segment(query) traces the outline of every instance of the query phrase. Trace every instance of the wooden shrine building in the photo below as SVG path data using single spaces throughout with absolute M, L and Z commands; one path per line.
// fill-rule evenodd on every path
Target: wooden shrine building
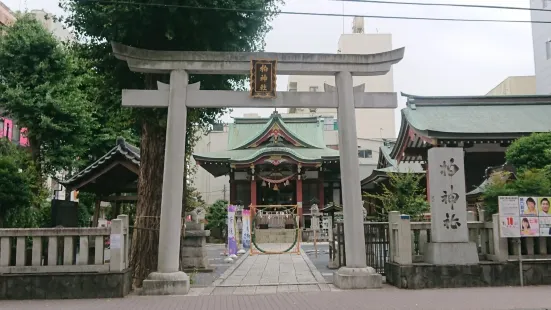
M 140 157 L 140 149 L 126 142 L 123 138 L 118 138 L 116 145 L 103 156 L 85 168 L 72 175 L 68 180 L 60 182 L 65 187 L 67 192 L 75 191 L 92 193 L 96 194 L 97 197 L 93 219 L 93 227 L 97 226 L 101 202 L 110 202 L 114 203 L 114 218 L 120 214 L 121 203 L 125 202 L 128 203 L 137 201 L 137 185 L 139 173 Z
M 340 180 L 339 151 L 326 147 L 323 131 L 323 119 L 315 117 L 296 117 L 284 118 L 275 111 L 269 118 L 236 118 L 233 124 L 229 124 L 228 146 L 226 151 L 193 154 L 195 162 L 215 177 L 229 175 L 230 181 L 230 202 L 235 204 L 252 205 L 286 205 L 303 203 L 303 214 L 309 214 L 309 208 L 313 202 L 321 206 L 332 200 L 336 191 L 340 196 Z
M 428 148 L 436 147 L 463 147 L 465 154 L 466 190 L 472 194 L 487 178 L 486 168 L 504 165 L 506 148 L 517 138 L 537 132 L 551 132 L 551 123 L 548 118 L 551 113 L 551 95 L 510 96 L 453 96 L 427 97 L 402 94 L 407 100 L 406 106 L 401 112 L 401 128 L 396 142 L 388 156 L 383 156 L 379 163 L 380 167 L 373 174 L 362 181 L 362 187 L 365 191 L 373 187 L 381 173 L 380 169 L 388 167 L 396 167 L 405 163 L 418 163 L 426 170 Z

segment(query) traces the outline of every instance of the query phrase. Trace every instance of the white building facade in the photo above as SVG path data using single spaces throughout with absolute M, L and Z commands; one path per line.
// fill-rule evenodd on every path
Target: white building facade
M 534 55 L 536 82 L 536 94 L 551 94 L 551 23 L 532 23 L 532 35 Z M 532 21 L 547 21 L 551 22 L 551 0 L 530 0 L 530 7 L 533 9 L 539 9 L 550 10 L 550 12 L 542 11 L 531 11 L 531 17 Z
M 383 139 L 396 139 L 394 109 L 356 109 L 356 116 L 360 179 L 368 177 L 377 165 L 379 147 L 383 145 Z M 338 43 L 338 52 L 346 54 L 371 54 L 392 50 L 392 34 L 366 34 L 363 30 L 363 19 L 355 18 L 351 34 L 342 34 Z M 197 167 L 193 180 L 193 185 L 201 194 L 207 204 L 211 204 L 220 199 L 229 200 L 229 176 L 215 178 L 201 167 Z M 320 108 L 315 110 L 296 108 L 298 109 L 289 109 L 288 113 L 282 113 L 282 117 L 293 117 L 316 116 L 324 118 L 324 139 L 327 146 L 338 150 L 338 135 L 337 110 Z M 215 126 L 213 130 L 201 137 L 194 150 L 195 153 L 213 152 L 227 150 L 228 129 L 226 125 L 220 124 Z M 324 84 L 335 85 L 335 78 L 331 76 L 290 76 L 287 90 L 303 92 L 314 91 L 324 91 Z M 364 77 L 353 76 L 354 86 L 364 84 L 367 92 L 394 92 L 393 74 L 392 70 L 384 76 Z M 256 114 L 245 114 L 244 117 L 260 117 Z M 192 159 L 192 166 L 196 166 Z

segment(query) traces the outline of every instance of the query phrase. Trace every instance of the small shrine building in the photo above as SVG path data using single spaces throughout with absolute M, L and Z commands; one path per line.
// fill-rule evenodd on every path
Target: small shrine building
M 339 151 L 326 147 L 323 130 L 323 119 L 316 117 L 294 117 L 284 118 L 275 111 L 269 118 L 237 118 L 229 126 L 227 151 L 203 153 L 194 153 L 193 156 L 196 163 L 215 177 L 230 175 L 230 203 L 248 205 L 292 205 L 302 203 L 304 215 L 310 214 L 310 206 L 315 203 L 321 206 L 335 198 L 340 202 L 340 178 Z M 305 225 L 304 217 L 301 224 Z

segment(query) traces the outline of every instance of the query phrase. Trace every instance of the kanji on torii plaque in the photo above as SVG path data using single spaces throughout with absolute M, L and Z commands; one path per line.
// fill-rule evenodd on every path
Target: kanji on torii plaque
M 251 97 L 256 98 L 276 98 L 276 72 L 277 60 L 262 60 L 252 59 L 251 62 L 250 92 Z

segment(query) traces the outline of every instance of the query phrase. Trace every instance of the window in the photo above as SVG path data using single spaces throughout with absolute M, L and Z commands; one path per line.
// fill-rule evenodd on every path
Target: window
M 18 125 L 13 124 L 12 131 L 12 141 L 15 143 L 19 144 L 20 136 L 20 130 Z
M 309 89 L 310 92 L 317 92 L 318 90 L 318 86 L 310 86 Z
M 297 92 L 297 87 L 298 89 L 297 82 L 290 82 L 288 87 L 288 91 L 291 92 Z
M 358 157 L 361 158 L 372 158 L 372 150 L 358 150 Z
M 214 125 L 213 123 L 212 131 L 215 132 L 223 132 L 224 130 L 224 124 L 222 123 L 215 123 Z
M 324 117 L 324 130 L 326 131 L 330 131 L 335 130 L 334 127 L 335 119 L 332 117 Z
M 545 44 L 546 50 L 546 57 L 548 60 L 551 59 L 551 39 L 548 39 L 546 42 L 546 46 Z

